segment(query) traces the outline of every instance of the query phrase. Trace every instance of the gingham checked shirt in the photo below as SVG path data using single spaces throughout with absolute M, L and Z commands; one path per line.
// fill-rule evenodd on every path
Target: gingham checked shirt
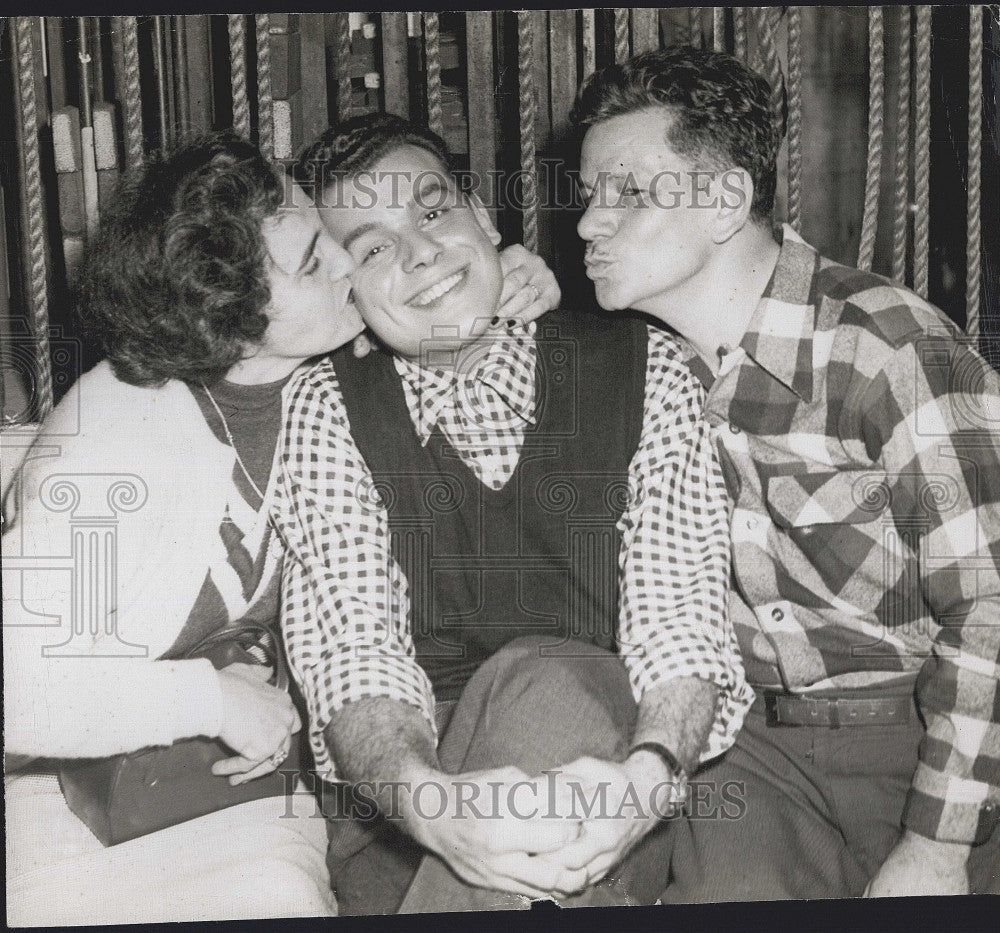
M 286 546 L 283 622 L 289 660 L 309 704 L 311 740 L 319 773 L 332 780 L 337 776 L 323 734 L 331 715 L 346 703 L 379 695 L 416 706 L 434 730 L 434 698 L 429 680 L 416 661 L 409 626 L 407 582 L 391 553 L 387 511 L 352 438 L 333 364 L 326 359 L 295 378 L 284 433 L 273 517 Z M 630 465 L 630 500 L 618 525 L 622 532 L 619 647 L 637 700 L 651 687 L 676 677 L 697 677 L 719 685 L 720 697 L 704 760 L 730 747 L 754 696 L 745 681 L 735 636 L 727 617 L 728 544 L 725 489 L 702 414 L 703 390 L 682 361 L 677 343 L 659 330 L 649 329 L 643 424 L 639 446 Z M 535 342 L 523 328 L 489 350 L 457 380 L 450 374 L 396 360 L 414 427 L 424 443 L 436 423 L 483 482 L 502 486 L 513 474 L 534 405 Z
M 880 277 L 824 260 L 786 225 L 777 268 L 739 346 L 725 352 L 715 381 L 692 355 L 689 362 L 710 387 L 706 407 L 731 497 L 734 582 L 730 610 L 751 684 L 794 692 L 911 682 L 918 671 L 918 702 L 928 728 L 902 821 L 924 836 L 962 843 L 985 839 L 1000 817 L 1000 572 L 1000 379 L 942 315 L 916 295 Z

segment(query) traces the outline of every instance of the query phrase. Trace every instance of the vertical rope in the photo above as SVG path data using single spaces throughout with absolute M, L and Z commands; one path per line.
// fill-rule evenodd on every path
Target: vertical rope
M 914 290 L 922 297 L 926 299 L 928 295 L 928 266 L 929 244 L 930 110 L 931 34 L 932 7 L 928 5 L 916 6 L 915 112 L 914 155 L 914 198 L 916 208 L 914 222 Z
M 243 14 L 228 14 L 229 45 L 231 66 L 231 83 L 233 107 L 233 127 L 237 134 L 248 140 L 250 136 L 250 116 L 247 92 L 247 70 L 245 24 Z
M 53 396 L 49 343 L 49 330 L 45 230 L 38 133 L 38 120 L 34 69 L 35 59 L 31 17 L 21 16 L 15 19 L 18 64 L 19 108 L 23 147 L 24 192 L 28 221 L 28 243 L 30 255 L 30 298 L 35 340 L 35 363 L 37 384 L 36 417 L 44 418 L 52 408 Z
M 538 218 L 535 133 L 536 103 L 533 75 L 533 56 L 534 34 L 531 11 L 519 11 L 517 15 L 518 21 L 518 71 L 520 148 L 522 189 L 523 235 L 524 247 L 533 252 L 538 250 Z
M 425 43 L 428 122 L 430 129 L 439 136 L 443 134 L 442 96 L 438 12 L 423 12 Z
M 725 7 L 713 6 L 713 47 L 714 51 L 721 52 L 725 51 Z
M 136 16 L 122 16 L 122 40 L 125 93 L 124 108 L 124 116 L 128 162 L 130 166 L 139 166 L 144 158 L 144 135 L 141 96 L 137 28 Z
M 788 210 L 788 222 L 798 233 L 801 228 L 802 161 L 802 110 L 801 87 L 802 72 L 801 19 L 802 12 L 801 7 L 793 6 L 788 9 Z
M 624 62 L 629 56 L 629 38 L 628 34 L 629 12 L 627 8 L 614 8 L 614 51 L 616 63 Z
M 969 91 L 967 203 L 967 229 L 966 332 L 978 340 L 979 332 L 981 237 L 981 149 L 983 84 L 982 80 L 983 60 L 983 6 L 971 5 L 969 9 Z
M 337 28 L 336 68 L 338 95 L 337 104 L 337 115 L 339 120 L 343 120 L 349 117 L 352 107 L 352 87 L 350 73 L 351 35 L 349 13 L 338 13 Z
M 265 158 L 272 160 L 274 156 L 274 130 L 269 13 L 255 14 L 258 97 L 258 132 L 260 149 Z
M 777 138 L 781 138 L 782 126 L 783 77 L 777 51 L 775 33 L 775 23 L 772 17 L 780 17 L 780 9 L 767 7 L 760 7 L 755 10 L 758 33 L 758 48 L 763 60 L 763 68 L 771 87 L 770 101 L 772 120 Z
M 884 39 L 882 7 L 869 7 L 869 107 L 868 148 L 864 207 L 859 251 L 858 268 L 867 271 L 871 271 L 876 236 L 882 156 L 884 89 Z
M 747 20 L 748 12 L 746 7 L 737 6 L 733 8 L 734 25 L 734 56 L 744 62 L 747 60 L 748 46 L 748 33 Z
M 892 278 L 905 285 L 907 246 L 907 226 L 909 183 L 910 88 L 910 75 L 911 7 L 902 5 L 898 10 L 899 20 L 898 81 L 896 118 L 895 179 L 893 207 L 893 243 Z

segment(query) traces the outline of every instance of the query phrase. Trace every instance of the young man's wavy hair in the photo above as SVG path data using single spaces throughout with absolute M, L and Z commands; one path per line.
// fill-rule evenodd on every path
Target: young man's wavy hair
M 265 309 L 270 300 L 267 270 L 269 258 L 260 225 L 280 208 L 284 194 L 283 182 L 254 147 L 229 131 L 206 134 L 166 154 L 153 154 L 143 166 L 124 175 L 102 217 L 98 235 L 88 244 L 75 286 L 75 307 L 84 327 L 97 337 L 118 379 L 134 385 L 160 385 L 172 377 L 193 382 L 216 380 L 258 344 L 268 325 Z
M 438 158 L 447 170 L 450 166 L 450 158 L 443 140 L 430 130 L 395 114 L 382 113 L 375 115 L 359 115 L 332 125 L 313 142 L 301 151 L 292 170 L 293 177 L 319 204 L 323 192 L 332 182 L 369 171 L 383 156 L 404 145 L 412 145 L 423 149 Z
M 749 172 L 754 188 L 750 217 L 759 224 L 769 225 L 774 203 L 777 173 L 776 162 L 780 139 L 772 119 L 769 82 L 729 54 L 678 45 L 657 51 L 651 51 L 593 73 L 580 88 L 571 115 L 571 121 L 580 131 L 614 117 L 652 109 L 665 109 L 672 117 L 664 139 L 671 149 L 698 169 L 715 172 L 739 167 Z

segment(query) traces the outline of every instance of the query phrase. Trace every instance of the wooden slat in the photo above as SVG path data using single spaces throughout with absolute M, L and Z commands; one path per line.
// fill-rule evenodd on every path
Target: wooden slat
M 658 11 L 654 8 L 632 8 L 632 51 L 634 55 L 659 48 L 659 18 Z
M 75 267 L 83 250 L 86 223 L 80 131 L 80 119 L 78 107 L 68 106 L 54 112 L 52 116 L 52 128 L 60 227 L 62 235 L 64 260 L 67 271 L 71 273 Z
M 94 103 L 92 113 L 94 133 L 95 161 L 97 175 L 99 206 L 103 210 L 113 192 L 119 172 L 115 134 L 115 113 L 113 104 L 105 101 Z
M 168 123 L 168 135 L 172 146 L 177 137 L 179 123 L 177 97 L 175 39 L 172 19 L 171 15 L 164 15 L 158 18 L 162 21 L 163 41 L 163 60 L 165 64 Z
M 48 53 L 49 85 L 52 105 L 53 109 L 60 109 L 66 105 L 67 93 L 67 81 L 65 63 L 63 30 L 61 17 L 48 15 L 45 19 L 45 28 Z
M 468 79 L 467 87 L 468 133 L 470 169 L 479 180 L 476 189 L 486 204 L 492 219 L 496 222 L 495 197 L 489 185 L 496 166 L 496 127 L 494 93 L 494 63 L 493 14 L 487 10 L 465 13 L 467 43 Z
M 102 36 L 103 28 L 102 17 L 96 16 L 88 17 L 90 24 L 91 70 L 91 83 L 94 101 L 100 101 L 105 99 L 103 52 Z
M 298 90 L 290 97 L 283 100 L 275 99 L 273 103 L 274 129 L 274 159 L 292 159 L 307 139 L 303 137 L 302 126 L 302 106 L 303 90 Z
M 183 134 L 190 132 L 190 104 L 189 73 L 187 62 L 187 39 L 186 18 L 182 15 L 176 15 L 171 17 L 174 39 L 174 55 L 176 62 L 177 116 L 179 131 Z
M 410 103 L 408 65 L 408 47 L 407 14 L 403 12 L 387 12 L 381 14 L 381 48 L 383 75 L 384 106 L 386 111 L 408 118 L 410 113 Z
M 301 86 L 300 103 L 303 141 L 310 142 L 328 126 L 327 60 L 325 36 L 325 14 L 299 14 Z
M 577 88 L 577 59 L 576 10 L 554 10 L 549 13 L 550 20 L 549 41 L 551 66 L 550 71 L 550 95 L 554 138 L 563 140 L 569 128 L 568 116 L 574 100 Z
M 214 125 L 213 95 L 213 70 L 210 49 L 210 21 L 207 14 L 184 15 L 187 77 L 187 110 L 191 130 L 196 133 L 206 132 Z
M 301 113 L 301 41 L 298 15 L 272 15 L 269 20 L 269 33 L 270 53 L 274 158 L 287 159 L 300 149 L 303 143 Z
M 272 15 L 269 29 L 271 60 L 271 85 L 273 99 L 287 99 L 301 88 L 301 38 L 299 32 L 298 17 L 290 18 L 287 24 L 274 24 L 275 15 Z

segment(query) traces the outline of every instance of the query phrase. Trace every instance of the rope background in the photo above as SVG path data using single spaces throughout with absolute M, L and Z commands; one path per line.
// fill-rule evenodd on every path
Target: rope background
M 789 223 L 798 233 L 801 229 L 802 159 L 802 111 L 801 88 L 802 66 L 801 31 L 801 7 L 789 7 L 788 16 L 788 216 Z
M 125 89 L 124 114 L 127 158 L 129 166 L 136 166 L 142 163 L 144 156 L 144 140 L 136 16 L 122 16 L 121 20 L 122 24 L 122 37 L 123 65 Z
M 746 7 L 733 7 L 734 29 L 734 56 L 739 59 L 746 62 L 748 53 L 748 25 L 747 20 L 748 12 Z
M 247 92 L 247 68 L 245 27 L 243 14 L 228 14 L 228 24 L 231 72 L 231 81 L 233 112 L 233 128 L 238 134 L 246 139 L 250 139 L 250 113 Z
M 776 26 L 781 14 L 780 9 L 771 7 L 760 7 L 755 9 L 758 33 L 758 50 L 763 62 L 764 73 L 771 87 L 771 113 L 776 135 L 780 140 L 783 130 L 783 115 L 784 81 L 776 46 Z
M 15 22 L 18 63 L 18 77 L 20 92 L 19 111 L 24 149 L 23 162 L 26 206 L 29 224 L 28 237 L 30 256 L 30 304 L 34 329 L 36 377 L 35 409 L 32 416 L 39 419 L 44 418 L 52 409 L 53 395 L 49 340 L 49 326 L 44 209 L 41 179 L 35 77 L 35 53 L 31 17 L 17 17 Z
M 956 16 L 923 5 L 853 12 L 830 57 L 821 31 L 839 12 L 815 16 L 805 7 L 684 8 L 662 20 L 664 42 L 682 38 L 751 58 L 771 83 L 774 124 L 787 132 L 787 220 L 834 258 L 891 275 L 927 298 L 930 286 L 948 313 L 988 344 L 995 316 L 993 256 L 994 160 L 989 134 L 984 152 L 980 134 L 992 132 L 993 110 L 983 110 L 983 85 L 993 94 L 992 74 L 982 69 L 994 59 L 992 10 L 980 4 Z M 274 92 L 286 86 L 285 27 L 266 14 L 255 14 L 253 37 L 245 15 L 113 17 L 114 78 L 97 96 L 119 108 L 119 164 L 134 166 L 143 162 L 147 148 L 184 130 L 200 131 L 220 100 L 224 117 L 231 91 L 234 130 L 274 157 Z M 496 163 L 512 184 L 498 192 L 497 220 L 506 238 L 521 236 L 571 278 L 572 245 L 555 234 L 562 221 L 551 211 L 539 167 L 560 150 L 572 80 L 563 69 L 625 60 L 632 52 L 632 28 L 641 27 L 643 46 L 653 18 L 618 7 L 558 18 L 495 16 L 496 60 L 507 69 L 495 90 Z M 14 77 L 33 98 L 37 133 L 24 132 L 25 149 L 17 154 L 25 208 L 10 255 L 17 257 L 20 312 L 45 341 L 47 310 L 62 325 L 62 302 L 45 290 L 64 286 L 61 236 L 74 237 L 71 212 L 52 210 L 56 181 L 48 127 L 48 92 L 60 107 L 76 99 L 75 50 L 62 43 L 65 18 L 45 18 L 40 25 L 50 44 L 50 70 L 43 84 L 38 19 L 10 17 Z M 304 102 L 321 89 L 320 113 L 344 116 L 385 106 L 378 93 L 352 94 L 352 89 L 396 54 L 396 32 L 379 34 L 379 16 L 361 26 L 364 16 L 339 12 L 318 15 L 301 33 L 303 56 L 309 40 L 330 68 L 328 85 L 309 68 L 296 75 Z M 427 10 L 409 20 L 413 38 L 425 51 L 410 72 L 412 102 L 426 94 L 426 116 L 433 131 L 450 137 L 460 167 L 482 149 L 478 137 L 470 155 L 461 121 L 468 118 L 467 16 Z M 831 131 L 850 178 L 843 187 L 806 130 Z M 951 150 L 941 154 L 934 140 L 935 202 L 930 201 L 932 102 Z M 50 367 L 63 365 L 39 344 L 39 379 L 61 393 Z M 828 85 L 849 71 L 852 88 L 845 88 L 845 131 L 837 138 L 839 90 Z M 869 86 L 853 84 L 868 46 Z M 27 102 L 10 110 L 21 139 Z M 24 48 L 34 56 L 34 82 L 26 80 Z M 109 17 L 89 17 L 107 42 Z M 481 96 L 476 126 L 492 125 Z M 860 56 L 851 68 L 837 62 L 847 49 Z M 968 24 L 972 27 L 969 47 L 953 41 Z M 812 212 L 822 201 L 830 210 L 829 220 Z M 960 112 L 968 104 L 968 147 Z M 818 100 L 834 111 L 814 115 Z M 518 59 L 516 95 L 513 86 L 513 56 Z M 222 86 L 201 70 L 208 63 Z M 836 191 L 817 192 L 826 179 Z M 102 196 L 112 173 L 100 178 Z M 929 212 L 936 210 L 932 242 Z M 867 123 L 866 148 L 858 148 Z
M 530 251 L 538 251 L 538 217 L 535 132 L 536 102 L 533 75 L 533 56 L 534 34 L 531 11 L 518 11 L 518 80 L 521 181 L 523 221 L 523 244 Z
M 969 51 L 969 108 L 968 133 L 967 224 L 966 332 L 978 339 L 979 327 L 981 251 L 982 113 L 983 85 L 982 81 L 983 59 L 983 6 L 973 5 L 969 9 L 970 46 Z
M 257 67 L 258 103 L 258 125 L 259 147 L 267 160 L 274 159 L 274 123 L 271 66 L 271 55 L 269 21 L 269 14 L 255 14 Z
M 893 241 L 892 278 L 905 285 L 909 180 L 910 90 L 910 74 L 911 10 L 909 6 L 898 7 L 899 28 L 898 78 L 895 141 L 895 182 L 893 208 Z
M 337 118 L 343 120 L 350 116 L 353 104 L 353 91 L 350 70 L 351 40 L 349 14 L 345 12 L 337 14 L 337 43 L 336 66 L 337 94 Z
M 923 298 L 928 298 L 930 133 L 931 30 L 932 20 L 932 8 L 928 4 L 916 7 L 915 116 L 914 190 L 915 207 L 914 234 L 914 290 Z
M 439 18 L 436 12 L 423 13 L 425 40 L 428 123 L 431 130 L 439 136 L 443 134 L 442 98 L 439 35 Z
M 629 10 L 625 8 L 614 8 L 614 47 L 615 63 L 621 63 L 629 57 L 629 37 L 628 33 L 629 19 Z
M 858 262 L 858 268 L 867 271 L 871 271 L 876 237 L 882 159 L 884 88 L 884 27 L 881 7 L 869 7 L 869 108 L 868 149 L 865 194 Z

